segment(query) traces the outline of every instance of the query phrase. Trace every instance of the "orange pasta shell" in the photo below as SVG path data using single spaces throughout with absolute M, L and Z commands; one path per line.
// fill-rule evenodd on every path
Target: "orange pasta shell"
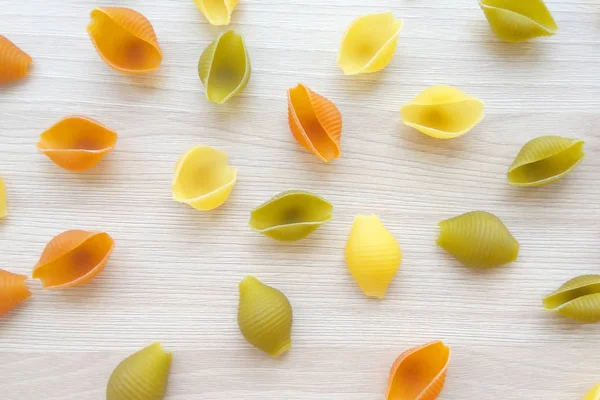
M 25 78 L 29 72 L 29 67 L 32 62 L 32 58 L 13 43 L 7 38 L 1 35 L 0 36 L 0 83 L 4 83 L 19 80 Z
M 33 278 L 40 279 L 44 288 L 49 289 L 66 288 L 80 285 L 89 281 L 102 271 L 114 247 L 114 240 L 105 232 L 96 233 L 77 230 L 71 230 L 62 233 L 53 238 L 45 247 L 40 258 L 33 271 Z
M 25 281 L 28 279 L 27 276 L 15 274 L 4 270 L 0 269 L 0 316 L 2 316 L 30 297 L 31 293 L 26 286 Z
M 295 88 L 288 89 L 288 116 L 290 129 L 297 142 L 326 162 L 340 156 L 340 140 L 342 128 L 342 118 L 340 112 L 333 102 L 312 91 L 303 84 L 298 84 Z
M 159 68 L 162 60 L 162 52 L 159 46 L 155 32 L 149 20 L 141 14 L 129 8 L 111 7 L 95 8 L 91 13 L 91 21 L 87 28 L 89 34 L 99 54 L 108 65 L 118 71 L 131 74 L 142 74 L 154 71 Z

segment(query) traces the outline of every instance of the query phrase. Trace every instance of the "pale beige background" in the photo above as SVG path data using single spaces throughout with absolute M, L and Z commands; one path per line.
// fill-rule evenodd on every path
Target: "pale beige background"
M 115 73 L 100 60 L 85 32 L 89 12 L 101 3 L 91 0 L 0 0 L 0 31 L 32 55 L 36 64 L 28 80 L 0 91 L 0 173 L 7 182 L 10 216 L 0 223 L 0 267 L 28 275 L 49 238 L 66 229 L 106 230 L 115 238 L 117 247 L 105 271 L 88 285 L 63 291 L 43 292 L 35 282 L 33 299 L 0 321 L 0 400 L 102 400 L 108 375 L 124 356 L 156 340 L 175 353 L 168 400 L 314 400 L 382 400 L 389 368 L 399 352 L 416 345 L 440 338 L 454 349 L 442 400 L 580 400 L 588 388 L 600 381 L 599 326 L 575 324 L 542 310 L 541 297 L 575 275 L 600 272 L 600 158 L 600 4 L 594 0 L 547 1 L 561 29 L 558 36 L 525 44 L 505 44 L 494 38 L 475 0 L 242 0 L 230 27 L 244 34 L 252 62 L 252 77 L 243 94 L 221 107 L 207 102 L 195 68 L 201 51 L 224 29 L 208 25 L 191 0 L 106 0 L 102 4 L 135 7 L 152 21 L 165 55 L 161 69 L 153 75 L 134 78 Z M 522 245 L 518 262 L 486 273 L 467 270 L 436 247 L 437 221 L 474 209 L 485 209 L 501 217 Z M 345 269 L 342 250 L 355 213 L 377 213 L 403 246 L 404 260 L 385 301 L 365 299 Z M 279 360 L 270 359 L 245 343 L 236 326 L 237 284 L 248 273 L 286 292 L 294 307 L 293 350 Z M 427 85 L 450 83 L 486 101 L 486 119 L 468 135 L 452 141 L 436 141 L 401 125 L 398 109 Z M 201 213 L 171 200 L 170 183 L 175 161 L 186 149 L 200 143 L 228 151 L 232 165 L 239 167 L 239 181 L 227 203 L 215 212 Z M 85 114 L 119 131 L 118 147 L 95 170 L 77 175 L 61 170 L 34 149 L 39 133 L 68 114 Z M 250 210 L 277 192 L 294 188 L 313 190 L 336 205 L 334 220 L 305 240 L 283 245 L 252 232 L 247 225 Z M 345 28 L 357 15 L 389 9 L 406 20 L 395 58 L 383 73 L 345 78 L 336 65 L 337 50 Z M 287 128 L 286 89 L 300 81 L 337 103 L 344 117 L 342 158 L 326 165 L 300 147 Z M 516 189 L 506 185 L 505 171 L 523 143 L 543 133 L 585 138 L 588 157 L 568 179 L 542 189 Z

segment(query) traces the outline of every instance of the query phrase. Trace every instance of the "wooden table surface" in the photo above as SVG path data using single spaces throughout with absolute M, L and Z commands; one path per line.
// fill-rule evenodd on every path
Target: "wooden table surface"
M 522 44 L 506 44 L 495 38 L 475 0 L 241 0 L 230 26 L 246 38 L 252 65 L 252 77 L 242 94 L 223 106 L 207 102 L 196 70 L 200 53 L 225 27 L 210 26 L 190 0 L 61 0 L 0 0 L 0 31 L 30 54 L 35 64 L 28 80 L 0 89 L 0 173 L 8 188 L 9 217 L 0 223 L 0 268 L 29 275 L 47 241 L 67 229 L 106 230 L 116 240 L 116 249 L 104 271 L 90 284 L 62 291 L 44 291 L 32 281 L 33 298 L 0 321 L 0 400 L 101 400 L 109 374 L 123 357 L 157 340 L 175 355 L 166 399 L 173 400 L 338 400 L 383 400 L 389 368 L 398 354 L 410 347 L 440 338 L 453 349 L 446 385 L 440 400 L 582 399 L 586 391 L 600 381 L 600 326 L 578 324 L 543 311 L 541 299 L 574 275 L 600 272 L 600 4 L 595 0 L 551 0 L 547 2 L 560 28 L 558 36 Z M 136 8 L 152 21 L 165 56 L 158 73 L 133 78 L 113 71 L 100 60 L 85 31 L 91 9 L 102 4 Z M 518 262 L 482 273 L 461 266 L 435 245 L 438 221 L 477 208 L 498 214 L 522 245 Z M 354 215 L 375 212 L 400 242 L 405 257 L 384 301 L 365 299 L 346 269 L 342 252 Z M 282 359 L 272 360 L 245 342 L 236 325 L 238 282 L 248 273 L 285 292 L 294 308 L 293 347 Z M 434 140 L 402 125 L 398 109 L 426 87 L 446 82 L 486 101 L 486 119 L 470 133 L 453 141 Z M 170 185 L 175 162 L 185 150 L 200 143 L 227 151 L 232 165 L 239 168 L 238 182 L 229 200 L 215 212 L 200 212 L 171 200 Z M 90 173 L 74 174 L 61 170 L 34 148 L 40 133 L 70 113 L 95 118 L 120 133 L 116 149 Z M 248 229 L 249 211 L 278 192 L 295 188 L 315 191 L 335 204 L 334 220 L 303 241 L 279 244 Z M 342 157 L 326 165 L 296 144 L 287 127 L 286 90 L 300 81 L 335 102 L 343 113 Z M 344 30 L 357 15 L 389 9 L 405 20 L 395 58 L 382 73 L 345 78 L 335 61 Z M 586 140 L 587 158 L 570 177 L 542 189 L 520 189 L 507 186 L 505 174 L 514 156 L 527 140 L 548 133 Z

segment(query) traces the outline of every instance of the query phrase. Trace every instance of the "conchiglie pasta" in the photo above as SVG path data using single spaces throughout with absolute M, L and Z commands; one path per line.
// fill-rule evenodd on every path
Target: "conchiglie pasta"
M 501 39 L 508 42 L 520 42 L 525 41 L 542 36 L 551 36 L 557 33 L 558 27 L 547 7 L 542 0 L 480 0 L 479 3 L 488 21 L 493 32 Z
M 296 241 L 307 236 L 332 218 L 333 205 L 324 199 L 310 192 L 298 190 L 291 190 L 278 194 L 252 211 L 249 223 L 252 229 L 271 238 L 282 241 Z
M 250 77 L 251 68 L 247 50 L 241 35 L 238 34 L 231 29 L 221 35 L 204 50 L 199 60 L 198 67 L 198 74 L 205 88 L 206 99 L 221 105 L 244 89 Z
M 343 38 L 337 62 L 345 75 L 354 75 L 364 73 L 372 73 L 384 69 L 391 61 L 396 50 L 398 38 L 403 24 L 403 20 L 394 18 L 392 11 L 369 14 L 357 18 L 348 28 Z
M 543 300 L 543 304 L 546 310 L 554 312 L 558 314 L 578 321 L 591 323 L 600 321 L 600 275 L 584 275 L 572 279 L 568 281 L 555 291 L 549 295 Z
M 0 269 L 0 317 L 4 315 L 29 298 L 31 294 L 26 285 L 27 276 L 15 274 L 4 270 Z
M 167 386 L 169 373 L 172 361 L 172 354 L 164 351 L 160 343 L 155 343 L 129 356 L 118 365 L 112 373 L 107 384 L 106 400 L 160 400 L 164 399 Z
M 114 148 L 118 136 L 114 131 L 91 119 L 79 116 L 70 116 L 60 121 L 41 134 L 40 141 L 36 144 L 39 151 L 50 158 L 55 164 L 64 169 L 75 172 L 85 171 L 95 166 Z
M 228 25 L 231 19 L 231 15 L 237 6 L 238 4 L 238 0 L 195 0 L 196 5 L 198 8 L 210 23 L 217 26 L 222 25 Z
M 476 126 L 484 117 L 484 103 L 480 100 L 464 93 L 458 89 L 451 86 L 441 85 L 427 88 L 409 103 L 402 107 L 401 114 L 404 124 L 414 128 L 423 133 L 434 138 L 445 139 L 455 138 L 464 135 Z
M 583 149 L 585 142 L 578 139 L 573 139 L 556 136 L 543 136 L 534 139 L 525 144 L 510 167 L 507 175 L 509 184 L 515 186 L 542 186 L 556 181 L 572 172 L 585 156 Z
M 293 316 L 291 304 L 283 293 L 276 289 L 264 284 L 252 276 L 247 276 L 240 282 L 239 287 L 238 325 L 241 332 L 248 342 L 259 349 L 274 357 L 278 357 L 291 348 L 291 332 Z
M 3 180 L 0 176 L 0 219 L 1 219 L 6 217 L 8 213 L 7 206 L 7 198 L 5 185 Z
M 440 341 L 438 341 L 413 348 L 403 353 L 398 357 L 393 366 L 390 373 L 386 400 L 433 400 L 437 398 L 441 392 L 444 386 L 451 353 L 450 348 Z
M 91 21 L 87 28 L 89 34 L 101 58 L 111 67 L 119 72 L 131 74 L 143 74 L 152 72 L 158 69 L 162 61 L 162 53 L 154 30 L 149 20 L 141 14 L 129 8 L 111 7 L 95 8 L 91 13 Z
M 402 256 L 400 246 L 393 236 L 380 221 L 376 215 L 357 215 L 355 219 L 346 245 L 345 256 L 348 269 L 365 295 L 372 297 L 383 298 L 400 265 Z
M 7 38 L 1 35 L 0 36 L 0 84 L 20 80 L 24 78 L 28 75 L 30 66 L 32 62 L 32 58 Z
M 227 200 L 237 180 L 237 169 L 230 167 L 228 163 L 228 157 L 226 153 L 207 146 L 196 146 L 184 153 L 177 162 L 172 183 L 173 199 L 178 202 L 187 204 L 196 209 L 204 211 L 217 208 Z
M 482 211 L 473 211 L 439 222 L 440 232 L 437 243 L 452 256 L 467 266 L 479 268 L 488 268 L 510 263 L 517 259 L 519 251 L 519 244 L 499 218 L 490 213 Z
M 600 400 L 600 384 L 598 384 L 589 391 L 585 396 L 584 400 Z
M 40 258 L 33 271 L 33 278 L 41 280 L 44 289 L 55 289 L 66 288 L 81 285 L 91 280 L 103 270 L 114 248 L 114 241 L 106 232 L 95 233 L 78 230 L 71 230 L 62 233 L 53 238 L 45 247 Z

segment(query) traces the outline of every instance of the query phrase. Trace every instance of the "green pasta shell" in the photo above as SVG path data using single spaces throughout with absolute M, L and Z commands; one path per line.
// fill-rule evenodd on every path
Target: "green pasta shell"
M 278 357 L 291 347 L 291 330 L 293 317 L 291 304 L 282 292 L 261 282 L 256 277 L 247 276 L 239 283 L 239 290 L 238 325 L 242 334 L 250 344 L 274 357 Z
M 484 211 L 473 211 L 439 222 L 440 232 L 437 244 L 466 266 L 478 268 L 489 268 L 513 262 L 517 259 L 519 251 L 519 244 L 499 218 L 492 214 Z
M 251 68 L 247 50 L 241 35 L 238 34 L 231 29 L 221 35 L 204 50 L 199 60 L 198 67 L 198 74 L 204 86 L 207 99 L 218 104 L 222 104 L 243 90 L 247 83 L 250 77 Z
M 585 156 L 583 149 L 585 143 L 582 140 L 565 138 L 557 136 L 541 136 L 530 141 L 523 146 L 516 158 L 510 167 L 507 175 L 509 184 L 515 186 L 542 186 L 557 181 L 568 174 L 582 161 Z
M 551 294 L 544 298 L 543 303 L 546 310 L 554 312 L 566 317 L 582 322 L 596 322 L 600 321 L 600 275 L 584 275 L 572 279 L 568 281 Z
M 164 351 L 161 345 L 157 342 L 131 355 L 121 362 L 112 373 L 107 386 L 106 400 L 162 400 L 165 395 L 172 358 L 172 354 Z
M 250 225 L 256 231 L 274 239 L 282 241 L 295 241 L 305 237 L 332 218 L 333 205 L 324 199 L 310 192 L 298 190 L 290 190 L 279 194 L 261 205 L 251 212 Z

